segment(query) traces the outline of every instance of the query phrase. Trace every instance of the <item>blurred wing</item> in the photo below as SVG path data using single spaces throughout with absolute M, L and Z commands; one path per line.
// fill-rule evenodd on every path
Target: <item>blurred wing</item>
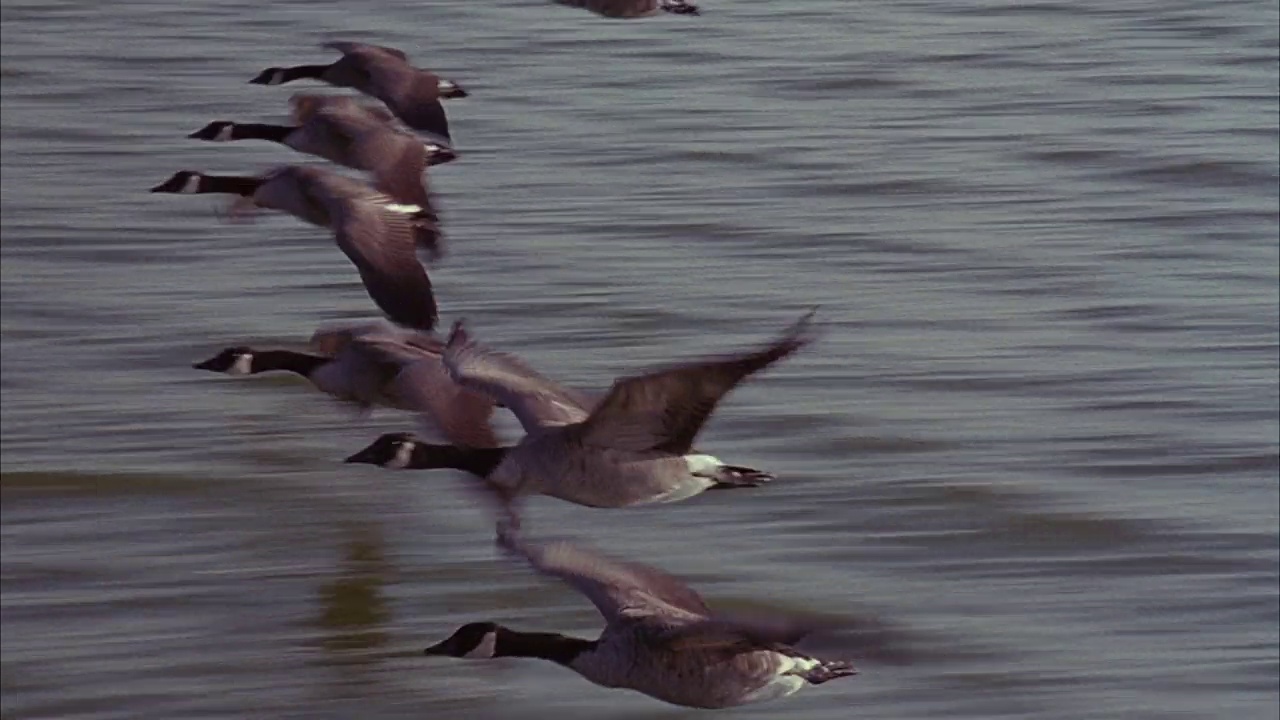
M 423 142 L 406 134 L 394 130 L 387 126 L 364 129 L 355 133 L 350 149 L 353 156 L 359 158 L 362 164 L 374 177 L 377 188 L 399 203 L 419 206 L 432 222 L 439 221 L 427 188 L 425 172 L 428 165 L 427 151 Z
M 587 597 L 608 621 L 628 611 L 644 614 L 649 610 L 663 612 L 665 605 L 687 615 L 706 616 L 710 611 L 698 594 L 678 579 L 654 567 L 615 559 L 583 546 L 566 541 L 559 541 L 543 544 L 529 543 L 509 535 L 499 534 L 499 544 L 506 550 L 522 557 L 538 572 L 561 580 Z
M 335 161 L 347 166 L 351 165 L 353 133 L 340 122 L 336 122 L 332 113 L 318 112 L 309 116 L 290 136 L 290 145 L 299 151 Z
M 616 18 L 629 18 L 638 17 L 654 13 L 658 10 L 659 4 L 658 0 L 552 0 L 558 4 L 585 9 L 605 17 Z
M 669 626 L 655 633 L 655 641 L 675 651 L 711 650 L 744 651 L 770 645 L 792 645 L 819 628 L 813 624 L 779 615 L 768 619 L 744 620 L 720 616 Z
M 391 320 L 401 325 L 421 330 L 432 330 L 437 318 L 437 307 L 429 277 L 414 252 L 418 241 L 418 228 L 409 215 L 388 209 L 377 202 L 354 200 L 338 203 L 333 225 L 337 244 L 357 268 L 369 295 Z
M 331 357 L 335 355 L 355 340 L 363 336 L 395 332 L 395 327 L 383 321 L 367 323 L 356 324 L 340 323 L 334 323 L 322 325 L 315 330 L 309 342 L 310 346 L 318 352 Z
M 389 56 L 407 62 L 407 57 L 404 52 L 397 49 L 378 45 L 348 41 L 323 42 L 322 48 L 335 50 L 345 55 L 358 56 L 373 58 Z
M 362 102 L 359 98 L 351 96 L 329 95 L 317 95 L 299 94 L 308 99 L 314 109 L 313 113 L 332 112 L 354 117 L 364 116 L 375 122 L 387 124 L 394 127 L 398 122 L 394 115 L 384 107 L 370 102 Z
M 438 357 L 423 359 L 406 365 L 392 383 L 391 390 L 405 405 L 421 413 L 424 425 L 436 431 L 450 443 L 471 447 L 496 447 L 500 444 L 491 424 L 494 403 L 490 398 L 460 386 L 454 382 Z
M 719 650 L 733 653 L 770 645 L 798 646 L 836 655 L 898 665 L 911 664 L 917 657 L 910 635 L 897 627 L 871 616 L 826 618 L 808 617 L 773 611 L 767 615 L 749 616 L 717 614 L 709 619 L 680 624 L 671 623 L 656 629 L 651 637 L 674 650 Z
M 444 344 L 432 335 L 422 332 L 387 325 L 384 329 L 365 332 L 353 338 L 350 347 L 381 362 L 395 363 L 405 365 L 422 361 L 430 361 L 440 366 Z M 370 323 L 369 328 L 377 327 Z
M 403 123 L 414 130 L 435 135 L 445 139 L 450 146 L 452 142 L 447 115 L 443 105 L 435 95 L 438 91 L 436 87 L 438 79 L 433 75 L 419 71 L 418 75 L 409 81 L 407 85 L 397 85 L 398 92 L 384 99 Z
M 446 345 L 444 362 L 454 380 L 460 384 L 488 396 L 513 412 L 527 433 L 543 427 L 559 426 L 579 422 L 586 418 L 589 406 L 584 398 L 543 376 L 514 355 L 495 351 L 471 340 L 460 322 L 455 325 Z

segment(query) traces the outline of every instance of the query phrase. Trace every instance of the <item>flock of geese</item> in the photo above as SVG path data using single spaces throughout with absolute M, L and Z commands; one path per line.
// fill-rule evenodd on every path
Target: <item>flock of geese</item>
M 428 443 L 409 433 L 387 433 L 346 460 L 396 469 L 452 468 L 473 474 L 496 515 L 497 545 L 543 574 L 559 579 L 588 597 L 607 623 L 597 640 L 515 630 L 493 622 L 469 623 L 424 653 L 461 658 L 530 657 L 553 661 L 604 687 L 627 688 L 689 708 L 719 708 L 767 700 L 856 673 L 850 661 L 816 658 L 794 646 L 817 625 L 780 615 L 747 619 L 713 611 L 694 590 L 654 567 L 612 558 L 570 541 L 531 543 L 520 530 L 520 499 L 538 493 L 596 509 L 683 501 L 706 491 L 756 487 L 773 479 L 769 472 L 725 462 L 694 444 L 700 430 L 723 398 L 740 383 L 816 340 L 811 311 L 771 341 L 735 355 L 691 361 L 619 378 L 602 394 L 583 392 L 548 379 L 516 356 L 479 343 L 460 319 L 443 340 L 434 334 L 438 312 L 425 264 L 445 257 L 445 244 L 424 173 L 428 167 L 457 159 L 441 100 L 468 96 L 460 85 L 414 65 L 397 49 L 352 42 L 325 44 L 342 55 L 333 63 L 264 69 L 251 83 L 273 86 L 310 78 L 381 100 L 378 106 L 351 96 L 296 94 L 291 99 L 293 126 L 214 121 L 189 136 L 206 141 L 271 141 L 367 174 L 367 183 L 316 165 L 286 165 L 252 177 L 179 171 L 152 192 L 231 194 L 234 217 L 260 208 L 281 211 L 328 230 L 356 268 L 371 299 L 389 321 L 319 327 L 311 339 L 311 352 L 231 346 L 193 367 L 236 376 L 281 371 L 304 376 L 314 387 L 367 413 L 376 405 L 411 412 L 445 443 Z M 697 15 L 697 8 L 680 0 L 556 0 L 612 17 L 633 17 L 660 12 Z M 490 423 L 496 409 L 511 411 L 526 433 L 515 445 L 502 444 Z

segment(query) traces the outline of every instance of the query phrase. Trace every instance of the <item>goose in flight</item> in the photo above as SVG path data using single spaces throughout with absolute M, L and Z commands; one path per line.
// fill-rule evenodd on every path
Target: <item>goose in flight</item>
M 552 0 L 558 4 L 585 9 L 601 16 L 616 19 L 631 19 L 653 15 L 663 12 L 681 15 L 700 15 L 699 8 L 685 0 Z
M 639 563 L 622 561 L 566 541 L 538 544 L 519 539 L 514 532 L 499 530 L 498 544 L 540 573 L 562 581 L 586 597 L 601 614 L 606 624 L 598 639 L 591 640 L 546 632 L 524 632 L 490 621 L 464 624 L 445 640 L 425 649 L 425 655 L 464 658 L 526 657 L 549 660 L 574 671 L 591 682 L 604 687 L 630 689 L 675 705 L 697 708 L 724 708 L 786 697 L 805 688 L 858 673 L 850 661 L 818 658 L 793 646 L 820 626 L 778 613 L 749 621 L 715 613 L 693 589 L 659 569 Z
M 605 396 L 596 402 L 548 380 L 513 355 L 492 350 L 472 340 L 461 321 L 454 325 L 443 354 L 444 365 L 456 383 L 487 396 L 514 413 L 527 433 L 515 446 L 474 451 L 463 448 L 426 444 L 400 432 L 385 435 L 346 461 L 398 468 L 458 468 L 480 476 L 504 499 L 514 519 L 513 505 L 518 496 L 540 493 L 585 506 L 607 508 L 680 501 L 708 490 L 757 486 L 773 478 L 768 472 L 729 464 L 693 448 L 695 438 L 722 398 L 749 376 L 796 352 L 814 340 L 811 311 L 775 340 L 760 348 L 728 356 L 689 362 L 617 380 Z
M 233 213 L 243 213 L 245 209 L 266 208 L 286 212 L 308 223 L 331 229 L 339 248 L 357 268 L 369 296 L 393 322 L 419 330 L 433 330 L 437 316 L 437 308 L 429 278 L 414 250 L 420 245 L 436 256 L 443 244 L 432 212 L 421 207 L 401 204 L 372 187 L 323 168 L 290 164 L 256 176 L 211 175 L 187 170 L 177 172 L 166 181 L 150 189 L 155 193 L 221 193 L 239 196 L 233 205 Z
M 361 103 L 350 97 L 298 94 L 291 98 L 296 126 L 256 123 L 238 123 L 224 120 L 212 121 L 187 137 L 213 142 L 222 142 L 255 139 L 279 143 L 299 152 L 316 156 L 340 165 L 370 173 L 376 188 L 399 203 L 434 209 L 424 176 L 427 167 L 451 161 L 458 156 L 446 141 L 426 140 L 413 133 L 401 129 L 387 110 Z
M 246 346 L 227 347 L 209 359 L 193 364 L 193 368 L 235 376 L 274 372 L 292 372 L 309 380 L 317 389 L 339 400 L 354 404 L 363 416 L 377 405 L 419 414 L 424 427 L 443 436 L 449 442 L 472 448 L 492 447 L 499 444 L 490 422 L 494 406 L 491 399 L 455 384 L 442 364 L 443 342 L 430 335 L 378 322 L 361 324 L 322 325 L 311 337 L 312 352 L 250 348 Z
M 455 82 L 442 78 L 431 71 L 411 66 L 402 50 L 364 43 L 343 41 L 324 43 L 322 47 L 340 52 L 343 56 L 330 64 L 267 68 L 249 82 L 264 85 L 279 85 L 302 79 L 315 79 L 334 86 L 351 88 L 385 103 L 392 113 L 412 129 L 448 136 L 447 125 L 439 99 L 468 97 L 468 93 Z

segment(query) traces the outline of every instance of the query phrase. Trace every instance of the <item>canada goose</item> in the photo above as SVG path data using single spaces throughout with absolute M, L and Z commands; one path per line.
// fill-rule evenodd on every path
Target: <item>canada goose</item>
M 251 123 L 239 124 L 227 121 L 214 121 L 187 137 L 211 141 L 231 141 L 245 139 L 261 139 L 280 143 L 300 152 L 318 156 L 338 164 L 370 173 L 376 187 L 397 202 L 432 209 L 432 202 L 425 184 L 424 173 L 428 166 L 453 159 L 456 155 L 451 148 L 400 130 L 390 122 L 390 117 L 375 113 L 350 98 L 300 94 L 291 98 L 298 126 L 285 126 Z
M 414 329 L 431 330 L 437 318 L 437 308 L 428 274 L 415 255 L 415 245 L 421 245 L 438 257 L 442 243 L 432 212 L 419 206 L 397 204 L 370 186 L 325 169 L 312 166 L 289 165 L 255 176 L 210 175 L 186 170 L 175 173 L 170 179 L 152 188 L 151 192 L 174 193 L 223 193 L 241 196 L 233 206 L 236 211 L 255 206 L 287 212 L 308 223 L 332 229 L 338 246 L 358 270 L 368 295 L 391 320 Z
M 465 624 L 445 640 L 424 650 L 425 655 L 461 658 L 525 657 L 551 660 L 576 672 L 589 681 L 603 687 L 631 689 L 672 704 L 697 708 L 722 708 L 786 697 L 808 686 L 858 674 L 850 661 L 819 659 L 791 646 L 819 627 L 781 614 L 755 622 L 714 613 L 697 593 L 681 581 L 656 568 L 638 563 L 621 561 L 566 541 L 542 544 L 528 543 L 500 530 L 498 545 L 523 559 L 536 571 L 563 581 L 589 599 L 607 623 L 598 639 L 588 640 L 554 633 L 517 631 L 490 621 Z
M 629 19 L 652 15 L 662 12 L 683 15 L 700 15 L 698 7 L 683 0 L 552 0 L 558 4 L 585 9 L 605 17 L 619 19 Z
M 301 79 L 316 79 L 335 86 L 351 88 L 382 101 L 396 116 L 413 129 L 438 133 L 444 116 L 439 98 L 465 98 L 469 94 L 454 82 L 441 78 L 434 73 L 410 65 L 403 51 L 392 48 L 356 42 L 328 42 L 321 47 L 341 52 L 343 57 L 328 65 L 306 65 L 284 68 L 268 68 L 251 80 L 251 84 L 278 85 Z
M 448 441 L 472 448 L 498 445 L 490 423 L 494 405 L 489 398 L 454 384 L 442 364 L 443 342 L 431 336 L 381 323 L 370 324 L 321 326 L 311 338 L 312 353 L 283 350 L 259 350 L 245 346 L 228 347 L 209 359 L 194 364 L 193 368 L 237 376 L 276 371 L 292 372 L 307 378 L 316 388 L 337 399 L 355 404 L 363 415 L 377 404 L 419 414 L 425 426 L 440 433 Z
M 512 355 L 490 350 L 470 339 L 461 321 L 454 325 L 443 354 L 444 365 L 457 384 L 481 392 L 513 412 L 527 433 L 514 447 L 478 454 L 464 449 L 424 444 L 402 434 L 385 435 L 346 461 L 374 464 L 397 468 L 456 468 L 479 474 L 503 497 L 514 518 L 514 499 L 525 494 L 540 493 L 585 506 L 607 508 L 680 501 L 712 488 L 754 487 L 772 479 L 773 475 L 752 468 L 728 465 L 716 457 L 696 451 L 692 442 L 721 399 L 745 378 L 794 353 L 812 341 L 812 310 L 767 347 L 727 357 L 687 363 L 617 380 L 603 398 L 594 404 L 544 378 Z

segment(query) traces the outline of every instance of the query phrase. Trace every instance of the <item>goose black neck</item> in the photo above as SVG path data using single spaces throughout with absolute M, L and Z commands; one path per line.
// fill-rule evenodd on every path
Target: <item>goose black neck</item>
M 494 648 L 494 657 L 519 657 L 544 659 L 567 666 L 582 653 L 595 648 L 598 642 L 552 633 L 523 632 L 502 628 L 498 632 Z
M 199 187 L 199 193 L 218 193 L 239 195 L 248 197 L 253 195 L 263 182 L 262 178 L 249 176 L 209 175 L 203 175 Z
M 231 136 L 232 140 L 255 139 L 283 143 L 289 134 L 295 131 L 298 127 L 256 123 L 236 123 L 231 126 Z
M 301 79 L 321 79 L 324 72 L 328 70 L 331 65 L 302 65 L 281 69 L 281 74 L 280 83 L 286 83 Z
M 250 372 L 254 374 L 271 371 L 288 371 L 307 377 L 319 367 L 330 361 L 330 358 L 287 350 L 269 350 L 256 352 L 253 354 Z
M 409 465 L 410 469 L 431 469 L 445 468 L 461 470 L 486 479 L 501 462 L 510 447 L 479 448 L 450 445 L 417 444 L 414 448 Z

